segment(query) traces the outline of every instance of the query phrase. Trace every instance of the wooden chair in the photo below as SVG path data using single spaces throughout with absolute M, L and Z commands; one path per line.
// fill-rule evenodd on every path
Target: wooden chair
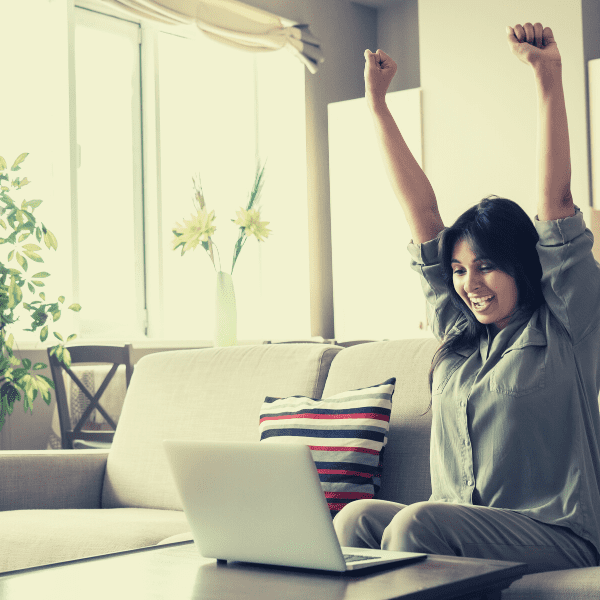
M 119 365 L 125 365 L 126 373 L 126 387 L 128 387 L 133 373 L 132 345 L 128 344 L 123 347 L 119 346 L 76 346 L 68 348 L 71 358 L 72 365 L 79 363 L 112 363 L 112 367 L 93 396 L 70 369 L 61 364 L 55 356 L 51 356 L 48 348 L 48 357 L 54 383 L 60 425 L 60 429 L 63 449 L 83 448 L 107 448 L 111 445 L 116 428 L 116 424 L 99 402 L 108 385 L 114 376 Z M 63 374 L 63 369 L 68 374 L 89 401 L 89 404 L 76 424 L 72 425 L 69 407 Z M 99 411 L 113 431 L 94 431 L 82 430 L 94 409 Z

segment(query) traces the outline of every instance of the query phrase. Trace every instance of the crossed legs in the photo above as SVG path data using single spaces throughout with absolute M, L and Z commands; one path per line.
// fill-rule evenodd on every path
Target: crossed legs
M 430 554 L 465 556 L 528 563 L 532 572 L 592 566 L 598 565 L 598 556 L 593 545 L 564 527 L 546 524 L 510 510 L 471 505 L 427 501 L 406 505 L 380 500 L 360 500 L 348 504 L 334 519 L 334 527 L 342 546 L 380 548 L 386 550 L 424 552 Z

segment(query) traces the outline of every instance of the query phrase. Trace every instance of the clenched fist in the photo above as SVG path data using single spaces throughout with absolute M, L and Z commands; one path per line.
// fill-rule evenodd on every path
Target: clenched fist
M 562 64 L 560 53 L 551 28 L 549 27 L 543 28 L 541 23 L 532 24 L 527 22 L 523 27 L 519 23 L 513 28 L 509 26 L 506 30 L 508 37 L 508 42 L 511 52 L 523 62 L 535 68 L 539 66 L 554 64 Z
M 383 102 L 388 88 L 397 70 L 397 65 L 386 53 L 379 49 L 374 53 L 367 49 L 364 53 L 365 59 L 364 77 L 365 79 L 365 96 L 368 104 L 371 108 L 379 102 Z

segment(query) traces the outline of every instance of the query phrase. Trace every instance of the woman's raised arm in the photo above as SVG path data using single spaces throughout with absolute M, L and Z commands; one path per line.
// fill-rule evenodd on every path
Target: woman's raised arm
M 551 27 L 543 28 L 542 23 L 525 23 L 524 26 L 507 27 L 508 42 L 511 52 L 523 62 L 532 68 L 536 85 L 538 104 L 538 132 L 537 149 L 538 171 L 538 220 L 543 221 L 555 220 L 573 216 L 575 212 L 571 190 L 571 168 L 568 124 L 562 80 L 562 60 Z
M 397 65 L 387 54 L 380 50 L 375 53 L 365 50 L 365 96 L 372 115 L 379 144 L 388 176 L 393 189 L 401 205 L 410 228 L 414 243 L 422 243 L 433 239 L 445 228 L 439 212 L 435 194 L 428 179 L 408 148 L 386 104 L 385 96 L 390 83 L 397 70 Z

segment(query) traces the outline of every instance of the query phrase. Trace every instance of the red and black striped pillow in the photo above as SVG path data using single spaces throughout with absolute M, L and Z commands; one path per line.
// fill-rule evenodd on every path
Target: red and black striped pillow
M 261 410 L 259 431 L 261 441 L 304 443 L 310 447 L 330 510 L 332 518 L 348 503 L 358 499 L 373 498 L 380 488 L 384 449 L 387 443 L 392 398 L 396 379 L 392 378 L 379 385 L 345 392 L 321 400 L 300 396 L 281 398 L 266 397 Z

